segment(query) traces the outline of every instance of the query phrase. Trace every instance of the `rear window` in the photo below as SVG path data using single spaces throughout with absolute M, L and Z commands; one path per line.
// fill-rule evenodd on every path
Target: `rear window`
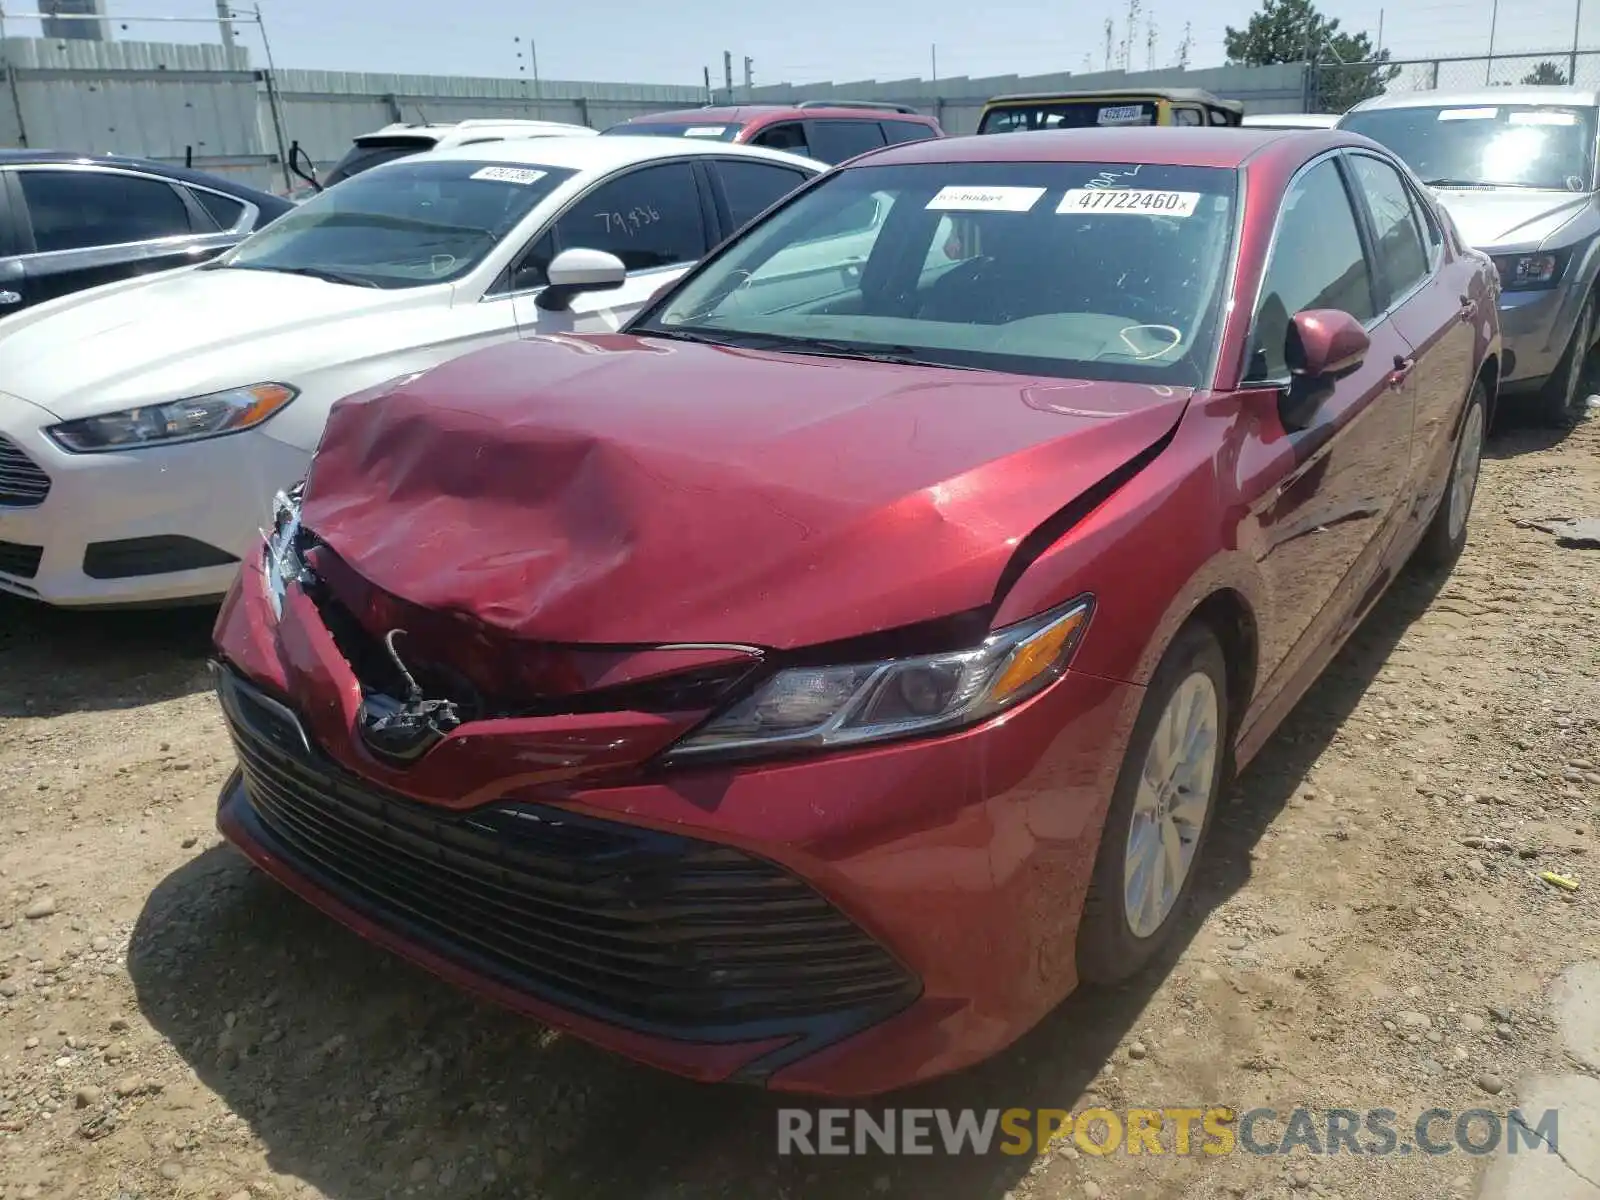
M 423 137 L 360 138 L 332 169 L 323 181 L 324 186 L 330 186 L 344 179 L 361 173 L 382 163 L 432 149 L 436 144 L 435 139 Z
M 920 122 L 902 121 L 883 121 L 881 127 L 889 145 L 919 140 L 928 140 L 939 136 L 933 128 Z
M 239 201 L 205 189 L 193 188 L 189 191 L 222 231 L 231 230 L 239 221 L 244 211 L 244 205 Z
M 743 128 L 742 123 L 732 122 L 703 121 L 699 122 L 652 122 L 624 123 L 612 126 L 602 131 L 603 135 L 682 137 L 723 142 L 732 142 Z
M 1125 103 L 1119 101 L 1082 100 L 1078 101 L 1052 101 L 1004 106 L 985 112 L 977 133 L 986 134 L 1055 129 L 1140 126 L 1155 125 L 1157 118 L 1157 104 L 1152 101 Z

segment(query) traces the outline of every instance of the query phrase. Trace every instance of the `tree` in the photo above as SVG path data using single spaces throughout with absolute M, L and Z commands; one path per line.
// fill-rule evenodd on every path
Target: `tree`
M 1547 60 L 1540 62 L 1534 69 L 1522 78 L 1521 83 L 1525 85 L 1553 85 L 1560 86 L 1568 83 L 1567 74 L 1554 62 Z
M 1263 0 L 1262 9 L 1251 17 L 1245 29 L 1225 28 L 1225 48 L 1229 63 L 1249 65 L 1308 62 L 1314 74 L 1314 108 L 1319 111 L 1342 112 L 1360 101 L 1383 93 L 1385 85 L 1401 72 L 1399 66 L 1388 66 L 1389 52 L 1375 50 L 1367 33 L 1341 33 L 1339 20 L 1324 17 L 1310 0 Z

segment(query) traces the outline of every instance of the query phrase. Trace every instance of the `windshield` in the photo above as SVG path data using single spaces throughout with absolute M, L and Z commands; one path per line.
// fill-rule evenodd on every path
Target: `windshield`
M 649 122 L 627 123 L 612 126 L 604 130 L 602 134 L 633 136 L 689 137 L 699 139 L 732 142 L 743 128 L 741 123 L 707 121 L 700 124 L 680 122 Z
M 1110 126 L 1140 126 L 1155 125 L 1157 118 L 1157 104 L 1152 101 L 1128 103 L 1114 101 L 1083 100 L 1043 102 L 991 109 L 984 114 L 978 130 L 980 134 L 1002 133 L 1048 129 L 1088 128 Z
M 1433 186 L 1473 186 L 1535 188 L 1582 192 L 1592 190 L 1594 173 L 1595 108 L 1534 105 L 1454 106 L 1379 109 L 1350 113 L 1340 121 L 1341 128 L 1373 138 L 1403 158 L 1423 180 Z
M 1225 169 L 1116 164 L 944 163 L 846 168 L 803 192 L 713 257 L 631 331 L 755 348 L 873 358 L 1039 375 L 1197 385 L 1209 377 L 1234 225 L 1236 173 Z
M 416 287 L 455 280 L 470 271 L 573 171 L 567 169 L 439 159 L 426 156 L 356 176 L 304 202 L 217 260 L 215 266 L 322 275 L 337 282 L 388 288 Z

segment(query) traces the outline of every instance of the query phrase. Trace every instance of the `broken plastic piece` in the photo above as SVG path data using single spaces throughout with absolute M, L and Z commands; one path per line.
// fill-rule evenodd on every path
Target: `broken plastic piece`
M 1554 886 L 1569 892 L 1579 890 L 1579 881 L 1546 870 L 1539 875 L 1540 879 Z

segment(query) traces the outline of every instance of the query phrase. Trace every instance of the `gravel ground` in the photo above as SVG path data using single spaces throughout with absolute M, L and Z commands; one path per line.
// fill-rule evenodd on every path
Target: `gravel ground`
M 232 759 L 204 670 L 210 613 L 66 616 L 0 600 L 0 1200 L 279 1197 L 615 1198 L 726 1197 L 1190 1198 L 1313 1195 L 1408 1200 L 1469 1195 L 1485 1160 L 1473 1156 L 1095 1157 L 1064 1149 L 1041 1158 L 778 1158 L 774 1099 L 749 1090 L 700 1087 L 655 1074 L 469 1000 L 338 929 L 246 866 L 213 833 L 212 804 Z M 1124 990 L 1075 996 L 1010 1054 L 888 1104 L 1083 1109 L 1091 1103 L 1396 1109 L 1508 1107 L 1529 1072 L 1567 1070 L 1541 997 L 1553 977 L 1600 946 L 1595 806 L 1600 800 L 1600 552 L 1564 548 L 1516 519 L 1600 514 L 1600 419 L 1564 437 L 1510 429 L 1491 443 L 1466 556 L 1448 579 L 1405 574 L 1226 802 L 1181 952 Z M 1577 878 L 1575 894 L 1539 881 L 1543 869 Z

